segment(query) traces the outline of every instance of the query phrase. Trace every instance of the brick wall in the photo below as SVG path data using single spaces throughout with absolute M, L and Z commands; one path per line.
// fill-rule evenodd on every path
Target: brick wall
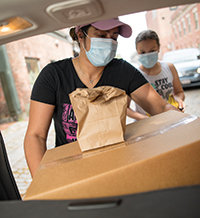
M 54 61 L 58 60 L 73 56 L 73 52 L 72 45 L 68 42 L 61 40 L 45 34 L 40 35 L 20 40 L 16 41 L 6 44 L 6 47 L 14 79 L 18 96 L 20 103 L 21 108 L 24 114 L 28 114 L 31 90 L 31 86 L 29 80 L 28 72 L 26 64 L 25 58 L 37 58 L 39 61 L 39 66 L 40 70 L 54 59 Z M 8 113 L 4 96 L 3 92 L 0 85 L 1 110 L 0 108 L 0 119 L 4 116 L 8 116 Z
M 174 45 L 175 49 L 180 49 L 184 48 L 195 47 L 200 48 L 200 3 L 197 4 L 189 5 L 186 7 L 179 8 L 179 11 L 177 11 L 177 16 L 173 17 L 171 21 L 171 24 L 172 26 L 177 28 L 178 31 L 178 29 L 177 24 L 180 23 L 181 29 L 181 37 L 178 33 L 176 38 L 173 30 L 173 37 Z M 197 30 L 195 27 L 194 10 L 196 9 L 198 14 L 199 27 Z M 191 22 L 191 32 L 189 32 L 189 28 L 187 22 L 187 18 L 189 15 Z M 185 33 L 184 35 L 182 21 L 185 20 L 186 24 L 186 35 Z
M 149 11 L 146 14 L 147 27 L 150 29 L 154 30 L 158 33 L 160 40 L 161 44 L 160 59 L 162 59 L 163 54 L 168 51 L 178 49 L 192 47 L 200 47 L 200 27 L 197 29 L 195 29 L 195 23 L 194 16 L 193 12 L 196 7 L 198 14 L 199 26 L 200 24 L 200 3 L 196 4 L 186 5 L 182 5 L 175 8 L 176 10 L 173 10 L 174 8 L 165 8 Z M 188 27 L 186 22 L 186 33 L 184 36 L 183 31 L 182 21 L 189 15 L 191 18 L 191 32 L 188 31 Z M 175 26 L 178 32 L 178 23 L 181 23 L 182 32 L 182 36 L 180 37 L 178 33 L 177 39 L 175 36 L 174 29 Z

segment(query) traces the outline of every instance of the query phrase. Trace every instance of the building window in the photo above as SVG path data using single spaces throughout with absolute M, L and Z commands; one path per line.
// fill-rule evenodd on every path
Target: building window
M 9 111 L 6 100 L 4 93 L 2 82 L 1 77 L 2 74 L 0 74 L 0 124 L 6 122 L 4 121 L 9 121 L 10 115 L 9 116 Z
M 195 27 L 195 29 L 199 29 L 198 16 L 198 12 L 196 10 L 194 13 Z
M 179 22 L 177 23 L 178 27 L 179 35 L 181 38 L 182 34 L 181 23 Z
M 183 32 L 184 35 L 186 35 L 186 25 L 185 20 L 182 20 Z
M 187 22 L 188 28 L 188 32 L 191 32 L 191 20 L 190 15 L 187 15 Z
M 39 59 L 37 58 L 33 58 L 25 57 L 26 65 L 28 70 L 29 78 L 29 79 L 31 86 L 33 85 L 36 79 L 39 74 L 40 70 L 39 63 Z
M 177 31 L 176 26 L 173 27 L 174 31 L 175 39 L 177 39 Z

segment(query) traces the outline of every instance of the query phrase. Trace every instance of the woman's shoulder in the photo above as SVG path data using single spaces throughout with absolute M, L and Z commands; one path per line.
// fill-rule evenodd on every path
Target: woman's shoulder
M 117 69 L 121 70 L 122 68 L 126 71 L 129 71 L 130 69 L 131 72 L 136 71 L 138 71 L 138 69 L 130 63 L 127 61 L 121 58 L 115 58 L 110 62 L 110 66 L 113 67 L 113 66 Z
M 111 62 L 111 63 L 115 64 L 124 65 L 122 64 L 127 65 L 128 64 L 129 65 L 131 64 L 122 58 L 114 58 Z
M 69 68 L 72 63 L 71 64 L 71 59 L 69 58 L 61 60 L 60 60 L 53 62 L 50 63 L 45 66 L 41 71 L 39 75 L 40 78 L 47 78 L 51 77 L 54 78 L 58 76 L 56 75 L 62 75 L 65 71 L 66 73 L 66 69 Z
M 72 62 L 71 58 L 65 58 L 67 59 L 57 60 L 59 61 L 54 61 L 48 64 L 43 68 L 41 72 L 44 73 L 60 74 L 60 73 L 64 72 L 68 69 L 72 69 Z
M 63 68 L 64 67 L 65 69 L 66 65 L 70 65 L 71 67 L 72 62 L 72 58 L 66 58 L 64 59 L 59 60 L 55 61 L 50 62 L 52 63 L 47 64 L 52 67 L 58 67 Z

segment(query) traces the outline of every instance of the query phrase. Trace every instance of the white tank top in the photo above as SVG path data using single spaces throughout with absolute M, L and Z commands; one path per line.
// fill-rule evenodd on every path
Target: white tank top
M 173 94 L 173 76 L 171 71 L 167 63 L 160 61 L 161 67 L 161 72 L 157 75 L 152 76 L 150 75 L 145 74 L 144 72 L 139 69 L 139 70 L 149 82 L 151 84 L 161 97 L 167 101 L 168 101 L 170 93 L 171 94 Z M 140 106 L 136 104 L 136 111 L 142 113 L 142 114 L 146 114 L 146 113 Z

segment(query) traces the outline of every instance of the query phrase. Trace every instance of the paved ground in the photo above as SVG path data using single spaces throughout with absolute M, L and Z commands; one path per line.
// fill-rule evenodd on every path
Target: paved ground
M 17 184 L 21 195 L 23 197 L 32 179 L 29 172 L 26 162 L 24 154 L 23 146 L 23 142 L 26 130 L 28 123 L 28 121 L 21 121 L 19 122 L 11 123 L 10 125 L 8 124 L 1 125 L 1 129 L 8 155 L 8 156 L 12 170 Z M 54 140 L 55 140 L 53 124 L 51 126 L 48 138 L 48 149 L 53 148 L 54 146 Z
M 12 123 L 8 124 L 0 125 L 0 128 L 2 132 L 6 146 L 9 160 L 14 174 L 14 176 L 20 192 L 22 196 L 25 194 L 27 188 L 32 180 L 25 160 L 23 148 L 23 141 L 28 121 L 22 121 L 20 122 Z M 185 91 L 186 97 L 185 104 L 186 102 L 187 108 L 185 113 L 192 114 L 197 116 L 200 117 L 200 89 L 190 89 Z M 55 140 L 53 125 L 51 125 L 50 132 L 48 139 L 48 149 L 54 147 L 54 138 Z M 128 124 L 132 121 L 128 120 L 127 122 Z

